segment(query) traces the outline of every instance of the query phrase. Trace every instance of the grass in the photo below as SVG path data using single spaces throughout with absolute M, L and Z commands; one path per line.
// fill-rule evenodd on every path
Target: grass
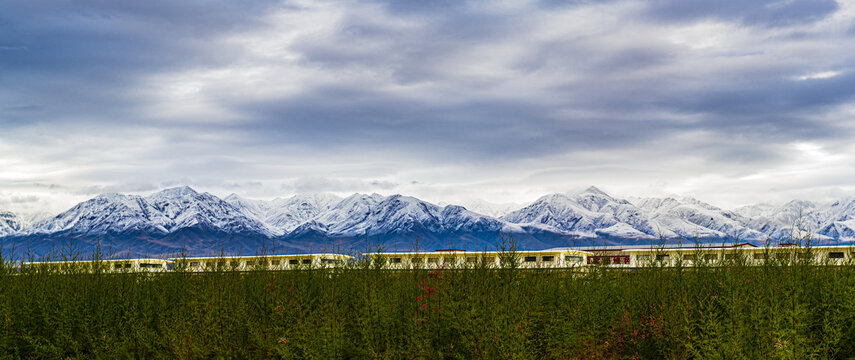
M 305 268 L 301 270 L 193 273 L 180 270 L 166 273 L 102 273 L 71 267 L 64 273 L 30 267 L 18 272 L 7 263 L 0 264 L 0 359 L 247 358 L 292 359 L 843 359 L 855 353 L 855 265 L 831 266 L 804 261 L 769 261 L 759 266 L 747 266 L 737 258 L 724 264 L 701 264 L 695 267 L 663 267 L 654 265 L 630 271 L 610 268 L 525 270 L 516 268 L 512 249 L 505 256 L 506 269 L 492 269 L 476 266 L 429 270 L 387 271 L 365 257 L 343 268 Z

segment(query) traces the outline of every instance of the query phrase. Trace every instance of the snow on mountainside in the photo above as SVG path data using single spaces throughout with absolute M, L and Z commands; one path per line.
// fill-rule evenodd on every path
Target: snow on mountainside
M 314 223 L 323 226 L 330 235 L 347 235 L 365 233 L 365 223 L 375 206 L 385 199 L 382 195 L 374 193 L 370 195 L 360 194 L 355 194 L 345 198 L 328 211 L 320 214 L 314 219 Z
M 13 213 L 4 211 L 0 211 L 0 236 L 10 235 L 19 232 L 22 228 L 22 223 L 18 217 Z
M 244 215 L 232 205 L 208 193 L 199 194 L 189 187 L 179 187 L 165 190 L 145 197 L 136 195 L 105 194 L 84 202 L 61 214 L 35 225 L 29 233 L 42 233 L 69 232 L 75 234 L 97 235 L 102 234 L 117 234 L 137 231 L 150 234 L 166 234 L 182 228 L 200 227 L 232 233 L 250 233 L 269 234 L 268 229 L 261 223 Z
M 369 195 L 355 194 L 340 202 L 334 207 L 320 215 L 307 225 L 316 231 L 322 231 L 332 236 L 359 236 L 416 232 L 426 231 L 430 233 L 465 232 L 475 233 L 480 232 L 498 231 L 506 227 L 506 223 L 497 219 L 472 212 L 460 206 L 450 205 L 443 207 L 408 196 L 394 195 L 386 197 L 376 194 Z M 306 232 L 307 228 L 304 226 L 299 229 Z
M 142 197 L 117 194 L 103 194 L 79 204 L 65 212 L 35 225 L 30 231 L 36 233 L 51 233 L 65 231 L 82 234 L 94 234 L 112 232 L 119 233 L 134 230 L 141 230 L 145 232 L 168 232 L 163 224 L 167 223 L 166 219 L 149 205 Z
M 749 220 L 736 213 L 724 210 L 693 198 L 687 197 L 678 200 L 672 197 L 665 198 L 640 198 L 634 199 L 634 203 L 649 214 L 650 218 L 679 236 L 685 238 L 704 238 L 727 237 L 750 241 L 756 241 L 765 239 L 766 235 L 744 225 Z
M 749 220 L 738 214 L 715 207 L 692 198 L 677 199 L 672 197 L 662 198 L 634 198 L 632 202 L 627 200 L 614 198 L 596 187 L 592 187 L 576 194 L 554 194 L 545 196 L 525 208 L 506 215 L 503 219 L 514 223 L 525 224 L 531 223 L 548 225 L 556 229 L 589 236 L 609 236 L 623 238 L 654 238 L 659 237 L 692 239 L 729 237 L 752 241 L 765 239 L 766 235 L 743 224 Z
M 746 222 L 748 226 L 773 238 L 785 238 L 793 234 L 800 237 L 810 234 L 813 239 L 825 241 L 833 240 L 850 241 L 855 240 L 855 198 L 848 198 L 826 203 L 818 203 L 800 200 L 794 200 L 778 206 L 766 204 L 753 205 L 740 208 L 735 211 L 750 219 Z
M 601 235 L 605 235 L 613 237 L 626 238 L 650 238 L 649 234 L 646 234 L 639 231 L 627 224 L 618 222 L 608 228 L 595 230 L 595 233 Z
M 287 199 L 277 198 L 269 201 L 245 199 L 235 194 L 231 194 L 223 200 L 239 209 L 244 215 L 258 220 L 265 224 L 275 235 L 282 235 L 292 231 L 302 224 L 313 219 L 323 212 L 328 211 L 342 200 L 339 196 L 328 194 L 306 194 L 296 195 Z
M 497 220 L 473 213 L 458 206 L 451 206 L 441 207 L 409 196 L 393 195 L 385 198 L 377 194 L 369 195 L 356 194 L 344 200 L 338 205 L 318 218 L 318 222 L 328 227 L 330 234 L 345 236 L 354 236 L 393 233 L 403 233 L 422 230 L 435 233 L 447 231 L 473 231 L 487 229 L 501 229 L 502 224 Z
M 374 234 L 406 232 L 421 227 L 430 232 L 438 232 L 442 230 L 442 221 L 439 217 L 441 207 L 411 197 L 399 195 L 392 195 L 384 199 L 371 208 L 363 220 L 348 229 L 353 235 L 362 234 Z M 338 230 L 334 225 L 329 224 L 331 229 Z
M 520 231 L 519 227 L 505 222 L 492 216 L 485 216 L 469 210 L 462 206 L 448 205 L 443 208 L 440 217 L 443 221 L 443 227 L 446 231 L 459 232 L 493 232 L 502 230 L 507 231 Z
M 759 204 L 742 207 L 734 210 L 734 212 L 746 218 L 745 225 L 750 228 L 774 238 L 785 238 L 791 235 L 794 226 L 804 229 L 806 233 L 816 234 L 824 222 L 822 218 L 824 215 L 818 212 L 822 206 L 814 202 L 799 200 L 793 200 L 781 205 Z
M 833 202 L 825 208 L 820 210 L 818 217 L 824 220 L 818 231 L 820 235 L 826 236 L 834 239 L 850 241 L 855 240 L 855 198 L 851 198 Z
M 641 209 L 626 200 L 614 198 L 594 186 L 581 192 L 573 194 L 553 194 L 544 196 L 525 208 L 512 212 L 501 219 L 518 224 L 538 224 L 547 225 L 558 230 L 589 236 L 596 236 L 597 232 L 608 235 L 620 236 L 630 233 L 638 237 L 656 237 L 663 229 L 657 224 L 650 222 Z M 629 227 L 636 231 L 627 231 Z M 669 236 L 673 234 L 666 233 L 662 235 Z
M 17 213 L 16 214 L 18 222 L 22 224 L 22 230 L 29 228 L 36 224 L 44 221 L 54 217 L 54 215 L 45 211 L 35 211 L 37 212 Z

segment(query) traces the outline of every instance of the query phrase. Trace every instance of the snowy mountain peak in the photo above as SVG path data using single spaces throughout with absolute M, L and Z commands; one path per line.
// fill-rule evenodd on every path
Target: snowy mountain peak
M 150 198 L 159 197 L 180 197 L 198 195 L 198 194 L 195 190 L 188 186 L 177 186 L 179 187 L 168 188 L 156 193 L 149 196 Z
M 246 200 L 246 199 L 242 197 L 235 193 L 231 193 L 222 200 L 232 203 L 230 202 L 237 202 L 241 201 Z
M 342 200 L 328 210 L 318 215 L 315 220 L 319 223 L 328 226 L 331 234 L 351 234 L 366 230 L 360 224 L 368 219 L 372 212 L 379 203 L 385 199 L 382 195 L 376 194 L 369 195 L 357 193 Z
M 521 224 L 535 224 L 546 225 L 556 230 L 593 235 L 595 230 L 610 227 L 619 221 L 611 214 L 601 214 L 590 209 L 594 208 L 598 210 L 607 207 L 605 203 L 598 203 L 597 198 L 606 202 L 610 201 L 595 193 L 582 192 L 575 195 L 553 194 L 543 196 L 530 205 L 506 215 L 502 219 L 512 223 Z
M 655 211 L 662 208 L 672 208 L 681 204 L 681 202 L 674 197 L 654 198 L 641 198 L 635 197 L 629 199 L 633 204 L 642 209 L 646 211 Z
M 848 199 L 843 199 L 833 202 L 830 206 L 830 210 L 828 211 L 835 213 L 839 216 L 838 220 L 846 220 L 852 218 L 855 214 L 855 198 L 846 198 Z
M 610 197 L 607 193 L 595 186 L 590 186 L 583 191 L 580 193 L 595 195 Z
M 604 208 L 626 205 L 633 206 L 629 201 L 622 199 L 617 199 L 597 188 L 592 186 L 573 197 L 573 201 L 590 211 L 598 212 L 602 210 L 610 211 Z
M 441 223 L 439 217 L 440 207 L 413 197 L 396 194 L 388 197 L 379 203 L 373 208 L 366 224 L 368 228 L 374 231 L 388 231 L 395 232 L 403 230 L 409 230 L 417 224 L 425 226 L 430 230 L 439 230 Z
M 800 200 L 792 200 L 786 203 L 785 203 L 784 207 L 797 209 L 801 209 L 807 211 L 815 209 L 817 206 L 817 204 L 813 202 L 804 200 Z
M 15 233 L 21 230 L 23 226 L 20 220 L 14 213 L 6 211 L 0 211 L 0 236 L 3 236 Z
M 466 211 L 468 211 L 464 206 L 456 205 L 447 205 L 443 207 L 442 212 L 443 216 L 455 215 L 460 214 Z
M 342 198 L 333 194 L 323 193 L 308 193 L 304 194 L 298 194 L 286 199 L 279 199 L 279 198 L 272 200 L 275 202 L 297 204 L 309 204 L 313 206 L 326 208 L 333 206 L 342 200 Z
M 692 197 L 681 197 L 680 202 L 688 204 L 692 204 L 703 208 L 708 210 L 717 211 L 721 211 L 722 209 L 720 208 Z
M 121 201 L 131 196 L 132 195 L 128 195 L 116 193 L 104 193 L 98 195 L 92 199 L 90 199 L 90 201 L 94 200 L 103 201 Z
M 383 201 L 384 202 L 404 203 L 413 205 L 422 204 L 422 203 L 426 204 L 428 203 L 421 200 L 411 196 L 407 196 L 399 194 L 394 194 L 385 198 Z

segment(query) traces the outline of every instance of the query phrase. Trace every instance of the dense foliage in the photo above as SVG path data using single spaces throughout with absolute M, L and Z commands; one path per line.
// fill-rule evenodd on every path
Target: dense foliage
M 664 267 L 655 265 L 631 271 L 606 267 L 528 270 L 517 268 L 513 253 L 508 251 L 504 270 L 479 267 L 390 271 L 366 258 L 342 268 L 306 268 L 302 270 L 192 273 L 178 269 L 165 273 L 107 273 L 76 267 L 57 269 L 0 267 L 0 359 L 138 358 L 411 359 L 763 359 L 846 358 L 855 352 L 855 265 L 827 266 L 794 256 L 791 260 L 776 259 L 759 266 L 745 266 L 740 258 L 721 264 L 699 264 L 693 267 Z

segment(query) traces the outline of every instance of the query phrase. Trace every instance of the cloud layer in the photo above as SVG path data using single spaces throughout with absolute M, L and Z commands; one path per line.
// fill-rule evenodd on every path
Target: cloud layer
M 478 196 L 498 202 L 529 200 L 542 193 L 597 183 L 614 192 L 687 193 L 718 203 L 737 205 L 768 198 L 854 195 L 855 67 L 855 5 L 850 1 L 648 1 L 462 1 L 440 2 L 313 1 L 187 2 L 151 1 L 128 5 L 93 0 L 73 2 L 31 1 L 1 5 L 0 18 L 0 84 L 0 179 L 0 207 L 18 211 L 61 210 L 75 201 L 103 191 L 143 192 L 174 184 L 187 184 L 217 193 L 237 192 L 247 196 L 268 197 L 306 191 L 409 193 L 438 202 Z

